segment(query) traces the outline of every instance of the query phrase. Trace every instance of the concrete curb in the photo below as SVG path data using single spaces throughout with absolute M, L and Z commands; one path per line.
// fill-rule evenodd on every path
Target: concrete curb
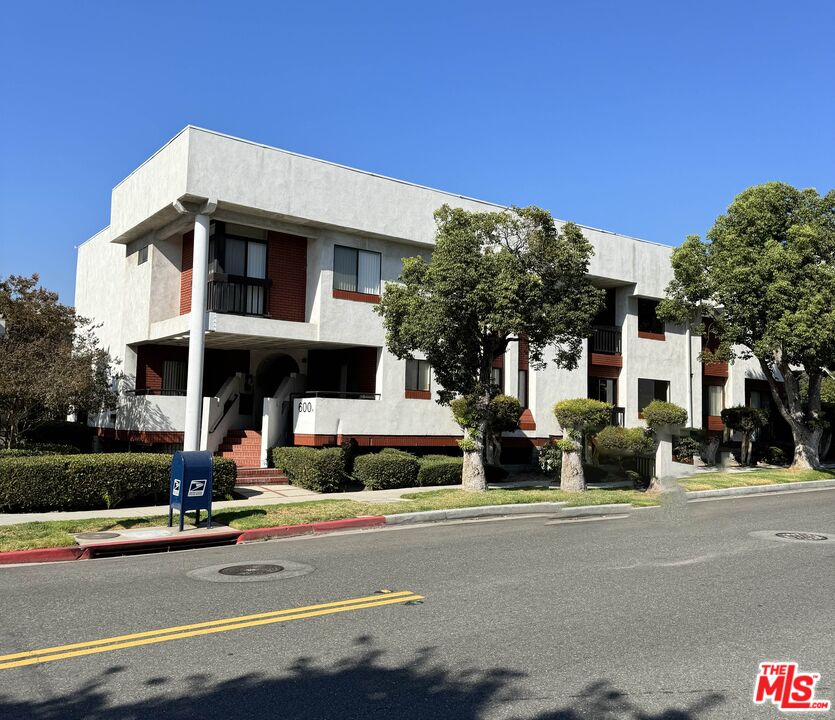
M 80 559 L 84 553 L 83 549 L 77 546 L 68 546 L 70 547 L 48 548 L 14 551 L 0 552 L 0 565 L 67 561 Z
M 239 535 L 236 544 L 274 538 L 290 537 L 313 534 L 320 534 L 348 529 L 376 527 L 386 524 L 384 516 L 368 516 L 364 517 L 328 521 L 322 521 L 295 525 L 279 526 L 246 530 Z
M 484 506 L 443 510 L 422 511 L 389 515 L 385 516 L 385 525 L 396 525 L 439 522 L 450 520 L 496 516 L 504 516 L 522 514 L 558 513 L 567 504 L 564 502 L 542 502 L 536 503 Z
M 822 480 L 804 481 L 778 484 L 728 488 L 697 491 L 686 491 L 685 494 L 688 501 L 693 499 L 762 494 L 788 492 L 794 492 L 806 490 L 835 488 L 835 479 L 824 479 Z

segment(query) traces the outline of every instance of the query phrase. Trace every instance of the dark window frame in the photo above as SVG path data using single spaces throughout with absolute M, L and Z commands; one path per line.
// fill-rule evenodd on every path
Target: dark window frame
M 422 359 L 406 358 L 405 386 L 405 390 L 409 391 L 424 392 L 431 392 L 432 380 L 432 367 L 428 360 Z M 416 385 L 420 385 L 421 371 L 420 373 L 422 363 L 428 367 L 427 378 L 427 387 L 409 387 L 409 363 L 417 363 L 417 371 L 415 375 L 416 381 Z
M 353 285 L 353 289 L 337 288 L 333 285 L 333 290 L 337 292 L 351 292 L 362 295 L 379 296 L 382 290 L 382 253 L 380 252 L 338 244 L 334 244 L 333 265 L 332 273 L 336 273 L 336 258 L 337 248 L 352 251 L 355 256 Z M 359 261 L 360 253 L 365 253 L 379 256 L 379 276 L 377 282 L 377 293 L 365 293 L 359 290 Z
M 665 322 L 657 318 L 657 308 L 660 301 L 646 298 L 638 298 L 638 312 L 637 316 L 638 326 L 638 332 L 653 335 L 665 335 L 666 329 Z
M 272 282 L 269 277 L 270 249 L 268 238 L 260 239 L 226 232 L 226 223 L 222 221 L 212 221 L 209 242 L 209 291 L 207 295 L 208 309 L 214 312 L 261 317 L 268 316 L 269 293 Z M 241 286 L 243 290 L 244 305 L 249 304 L 248 286 L 261 287 L 261 312 L 249 312 L 245 309 L 228 310 L 221 307 L 212 307 L 216 304 L 223 305 L 222 301 L 214 303 L 214 285 L 225 286 L 227 291 L 230 286 Z M 226 272 L 227 259 L 226 244 L 228 238 L 244 242 L 243 275 Z M 264 278 L 258 278 L 247 274 L 250 247 L 249 243 L 256 243 L 264 246 Z

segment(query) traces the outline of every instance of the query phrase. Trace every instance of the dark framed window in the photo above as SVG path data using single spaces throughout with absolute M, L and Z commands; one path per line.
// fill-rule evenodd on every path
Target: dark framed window
M 617 380 L 612 378 L 589 377 L 589 398 L 617 406 Z
M 182 395 L 186 394 L 187 384 L 187 362 L 180 360 L 164 360 L 163 365 L 161 395 Z
M 406 379 L 405 390 L 429 392 L 431 388 L 431 366 L 427 360 L 406 359 Z
M 333 282 L 333 290 L 353 292 L 369 295 L 379 295 L 381 286 L 381 253 L 336 245 L 334 249 Z
M 500 390 L 504 390 L 504 369 L 501 367 L 493 367 L 491 370 L 491 384 L 498 386 Z
M 644 408 L 654 400 L 669 401 L 670 382 L 665 380 L 643 379 L 638 379 L 638 404 L 639 414 L 642 414 Z
M 209 266 L 210 272 L 208 304 L 210 310 L 240 314 L 266 315 L 269 281 L 267 277 L 268 248 L 265 230 L 230 223 L 214 222 L 210 231 L 209 254 Z
M 638 298 L 638 331 L 655 335 L 663 335 L 665 332 L 665 323 L 657 317 L 657 313 L 658 301 L 649 299 Z
M 521 408 L 528 408 L 529 381 L 528 374 L 528 370 L 523 369 L 518 371 L 518 393 L 517 395 Z

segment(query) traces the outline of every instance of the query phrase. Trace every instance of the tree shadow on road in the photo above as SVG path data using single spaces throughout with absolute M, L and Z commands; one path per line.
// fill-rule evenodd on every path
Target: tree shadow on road
M 218 681 L 209 673 L 173 679 L 150 674 L 139 681 L 139 672 L 120 666 L 116 666 L 65 696 L 25 702 L 4 694 L 0 695 L 0 718 L 7 720 L 177 720 L 189 718 L 245 718 L 249 720 L 318 720 L 383 717 L 401 720 L 425 720 L 435 718 L 473 720 L 497 713 L 501 716 L 539 720 L 700 720 L 706 711 L 724 702 L 721 694 L 706 694 L 688 706 L 650 712 L 642 709 L 606 681 L 591 682 L 580 694 L 569 696 L 569 703 L 555 700 L 549 709 L 548 690 L 531 699 L 520 685 L 526 674 L 505 669 L 447 668 L 437 658 L 434 648 L 423 648 L 402 664 L 393 663 L 366 635 L 355 640 L 356 652 L 328 666 L 302 656 L 286 668 L 265 668 L 265 674 L 249 674 Z M 4 673 L 28 671 L 24 667 Z

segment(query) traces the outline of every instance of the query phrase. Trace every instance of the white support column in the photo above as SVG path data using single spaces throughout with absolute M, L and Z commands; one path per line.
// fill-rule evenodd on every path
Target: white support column
M 205 214 L 197 214 L 195 218 L 193 252 L 191 299 L 191 307 L 189 323 L 189 344 L 184 443 L 184 450 L 191 451 L 200 449 L 201 416 L 203 399 L 202 379 L 203 375 L 207 284 L 208 280 L 208 252 L 210 217 Z

